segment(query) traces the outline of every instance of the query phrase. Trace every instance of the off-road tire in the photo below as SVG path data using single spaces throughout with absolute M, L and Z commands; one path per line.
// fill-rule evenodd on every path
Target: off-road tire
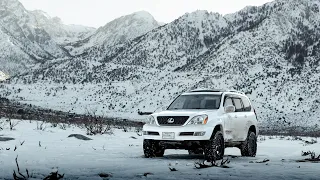
M 145 139 L 143 142 L 143 147 L 144 155 L 146 158 L 159 157 L 163 157 L 165 149 L 159 146 L 159 142 L 153 140 Z
M 251 157 L 255 157 L 257 152 L 257 138 L 255 133 L 251 131 L 249 131 L 246 139 L 245 142 L 242 143 L 239 148 L 240 148 L 241 154 L 243 156 Z
M 193 150 L 188 150 L 189 155 L 201 155 L 205 152 L 201 149 L 197 149 Z
M 217 131 L 210 140 L 206 142 L 204 148 L 204 152 L 205 160 L 210 161 L 208 162 L 213 162 L 217 160 L 219 160 L 223 158 L 225 149 L 225 145 L 223 135 L 221 131 Z

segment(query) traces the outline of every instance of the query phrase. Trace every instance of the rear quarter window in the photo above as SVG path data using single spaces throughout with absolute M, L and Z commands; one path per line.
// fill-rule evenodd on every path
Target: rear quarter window
M 240 101 L 243 101 L 239 98 L 233 98 L 233 101 L 235 105 L 236 112 L 242 112 L 243 110 L 242 102 Z
M 249 99 L 246 97 L 241 97 L 243 104 L 244 107 L 244 111 L 248 111 L 247 112 L 251 111 L 251 105 Z

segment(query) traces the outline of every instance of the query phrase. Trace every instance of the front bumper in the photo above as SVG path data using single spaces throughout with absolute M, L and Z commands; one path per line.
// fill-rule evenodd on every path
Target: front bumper
M 213 127 L 207 125 L 203 125 L 177 126 L 161 126 L 146 124 L 143 128 L 144 133 L 143 138 L 146 139 L 160 140 L 171 141 L 194 141 L 209 140 L 211 137 L 213 131 Z M 174 137 L 171 139 L 163 138 L 163 133 L 174 133 Z

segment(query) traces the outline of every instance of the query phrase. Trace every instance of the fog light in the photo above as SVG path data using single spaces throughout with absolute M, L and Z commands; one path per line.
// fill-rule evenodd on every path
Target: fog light
M 195 131 L 194 136 L 204 136 L 205 134 L 205 132 L 196 132 Z

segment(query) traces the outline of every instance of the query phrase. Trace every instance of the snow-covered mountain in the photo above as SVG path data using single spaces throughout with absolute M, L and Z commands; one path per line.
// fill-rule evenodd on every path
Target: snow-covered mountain
M 102 51 L 107 51 L 115 45 L 124 44 L 131 40 L 148 32 L 160 26 L 160 25 L 154 18 L 151 14 L 145 11 L 139 11 L 116 19 L 108 23 L 104 26 L 99 28 L 94 32 L 92 36 L 84 40 L 77 42 L 71 43 L 66 47 L 72 54 L 77 55 L 90 52 L 99 53 Z
M 42 62 L 51 59 L 61 58 L 66 56 L 69 54 L 65 50 L 58 45 L 45 30 L 41 28 L 36 26 L 36 19 L 30 12 L 25 9 L 19 1 L 15 0 L 0 0 L 0 47 L 0 64 L 2 65 L 0 70 L 13 75 L 23 71 L 28 68 L 28 65 L 38 62 Z
M 56 17 L 50 17 L 47 13 L 40 10 L 35 10 L 30 12 L 35 17 L 36 21 L 36 26 L 43 29 L 50 34 L 51 37 L 59 44 L 65 44 L 76 41 L 82 40 L 88 37 L 93 34 L 93 33 L 96 29 L 95 28 L 78 25 L 65 25 L 60 18 Z
M 95 30 L 88 27 L 73 25 L 64 25 L 59 18 L 52 18 L 42 11 L 27 11 L 18 0 L 0 0 L 0 70 L 11 75 L 15 75 L 30 69 L 36 63 L 43 62 L 54 59 L 60 58 L 64 59 L 70 57 L 69 52 L 59 44 L 66 43 L 72 41 L 78 41 L 87 37 Z
M 318 128 L 320 121 L 320 68 L 319 64 L 320 54 L 320 0 L 277 0 L 258 7 L 247 7 L 236 13 L 223 16 L 219 14 L 200 11 L 185 14 L 173 22 L 154 29 L 138 37 L 128 41 L 110 41 L 115 43 L 98 41 L 97 46 L 92 46 L 71 60 L 57 60 L 39 65 L 27 74 L 11 79 L 11 84 L 6 84 L 1 91 L 0 95 L 26 102 L 55 109 L 81 113 L 85 113 L 87 109 L 96 109 L 100 114 L 125 118 L 142 118 L 137 115 L 137 110 L 153 111 L 167 105 L 176 96 L 182 92 L 194 88 L 221 88 L 234 89 L 246 92 L 253 102 L 258 114 L 261 125 L 266 128 L 302 127 Z M 110 46 L 107 51 L 101 47 L 101 43 Z M 92 44 L 96 41 L 87 40 Z
M 40 10 L 30 11 L 26 10 L 18 0 L 0 0 L 0 62 L 2 66 L 0 70 L 11 75 L 16 75 L 33 69 L 36 63 L 43 63 L 49 60 L 60 59 L 60 60 L 71 59 L 75 55 L 83 57 L 87 54 L 97 54 L 94 56 L 90 56 L 90 58 L 101 57 L 106 53 L 114 46 L 123 44 L 139 36 L 144 34 L 153 29 L 159 27 L 159 24 L 148 12 L 142 11 L 118 18 L 102 27 L 96 29 L 79 25 L 66 25 L 57 17 L 51 17 L 46 13 Z

